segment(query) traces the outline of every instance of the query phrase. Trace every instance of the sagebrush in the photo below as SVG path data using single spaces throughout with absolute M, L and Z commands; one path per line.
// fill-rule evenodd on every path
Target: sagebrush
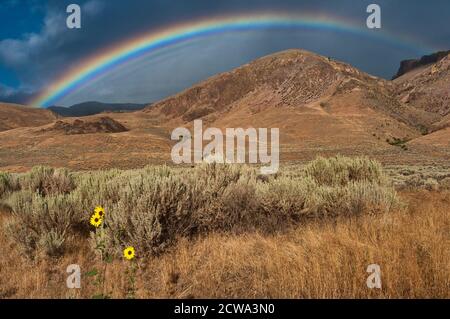
M 140 255 L 161 253 L 179 237 L 189 237 L 211 232 L 230 232 L 237 233 L 254 230 L 262 232 L 272 232 L 284 229 L 288 226 L 314 218 L 386 213 L 400 205 L 397 195 L 379 163 L 367 158 L 348 158 L 339 156 L 327 159 L 319 158 L 294 173 L 282 173 L 262 178 L 256 168 L 247 166 L 214 164 L 202 164 L 192 168 L 173 168 L 165 166 L 150 166 L 142 169 L 125 171 L 115 170 L 73 173 L 66 170 L 38 167 L 28 173 L 16 176 L 20 184 L 13 191 L 1 184 L 9 193 L 4 200 L 11 208 L 14 219 L 7 225 L 8 233 L 23 249 L 27 256 L 35 256 L 38 251 L 53 256 L 62 254 L 73 237 L 89 237 L 88 220 L 93 207 L 100 205 L 106 209 L 105 229 L 108 254 L 119 255 L 125 246 L 134 246 Z

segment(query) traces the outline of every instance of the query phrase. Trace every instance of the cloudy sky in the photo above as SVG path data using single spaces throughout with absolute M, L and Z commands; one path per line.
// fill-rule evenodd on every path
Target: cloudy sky
M 263 29 L 221 33 L 212 36 L 196 38 L 153 51 L 118 66 L 80 88 L 58 99 L 54 104 L 66 106 L 85 101 L 146 103 L 156 101 L 190 86 L 216 73 L 226 71 L 264 55 L 290 48 L 303 48 L 347 62 L 369 73 L 389 79 L 395 73 L 401 60 L 420 56 L 435 50 L 450 49 L 450 1 L 444 0 L 274 0 L 70 0 L 0 0 L 0 101 L 26 104 L 70 69 L 77 68 L 84 60 L 120 43 L 151 31 L 169 27 L 179 23 L 217 17 L 272 12 L 308 13 L 319 17 L 324 14 L 365 26 L 367 16 L 366 7 L 371 3 L 378 3 L 382 9 L 382 29 L 373 32 L 408 41 L 408 46 L 398 44 L 394 41 L 386 41 L 381 37 L 372 37 L 368 31 L 366 36 L 338 31 L 295 28 L 289 29 Z M 82 29 L 68 29 L 66 25 L 66 6 L 72 3 L 78 3 L 82 9 Z

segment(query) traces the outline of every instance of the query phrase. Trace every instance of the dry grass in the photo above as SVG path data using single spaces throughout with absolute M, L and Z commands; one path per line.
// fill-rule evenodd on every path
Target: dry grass
M 331 220 L 313 221 L 271 235 L 252 232 L 239 235 L 214 233 L 192 240 L 183 239 L 163 255 L 139 259 L 136 298 L 197 298 L 230 297 L 335 298 L 450 298 L 450 217 L 450 194 L 421 191 L 402 194 L 402 198 L 409 204 L 407 209 L 377 216 L 353 216 Z M 74 291 L 65 288 L 66 266 L 73 263 L 81 265 L 83 273 L 95 267 L 99 268 L 103 265 L 95 259 L 85 240 L 80 242 L 58 259 L 40 259 L 33 262 L 24 260 L 20 255 L 16 244 L 8 242 L 2 232 L 0 240 L 1 250 L 6 253 L 0 261 L 0 298 L 39 298 L 92 297 L 98 289 L 89 277 L 83 276 L 82 289 Z M 125 274 L 127 263 L 116 261 L 106 267 L 105 293 L 115 298 L 124 298 L 128 286 Z M 366 286 L 367 266 L 375 262 L 381 266 L 383 289 L 370 290 Z M 8 217 L 3 214 L 2 223 Z

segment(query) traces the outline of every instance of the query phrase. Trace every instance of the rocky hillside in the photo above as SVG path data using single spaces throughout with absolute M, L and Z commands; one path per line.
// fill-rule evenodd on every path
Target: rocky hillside
M 405 74 L 393 81 L 397 86 L 397 95 L 399 100 L 403 103 L 436 115 L 436 122 L 440 120 L 444 117 L 450 114 L 450 54 L 448 54 L 438 61 L 423 68 L 417 69 Z
M 248 95 L 253 95 L 258 91 L 268 90 L 280 98 L 272 107 L 288 106 L 299 107 L 329 95 L 339 89 L 351 89 L 350 86 L 358 85 L 358 81 L 362 84 L 376 84 L 378 80 L 346 64 L 331 60 L 303 50 L 290 50 L 261 58 L 253 62 L 238 68 L 230 72 L 223 73 L 213 77 L 181 93 L 155 104 L 150 111 L 158 111 L 170 118 L 181 117 L 186 121 L 205 116 L 217 111 L 225 111 L 234 103 Z
M 407 73 L 419 68 L 425 67 L 431 64 L 437 63 L 438 62 L 449 54 L 450 54 L 450 50 L 448 51 L 442 51 L 427 55 L 424 56 L 419 59 L 413 59 L 405 60 L 401 62 L 400 67 L 397 73 L 393 78 L 394 79 L 398 78 Z
M 344 101 L 348 98 L 348 115 L 351 115 L 350 104 L 369 108 L 382 117 L 387 117 L 396 122 L 397 127 L 401 123 L 410 127 L 411 134 L 432 116 L 425 111 L 411 107 L 398 101 L 393 83 L 369 75 L 347 64 L 329 59 L 304 50 L 289 50 L 262 58 L 229 72 L 217 75 L 179 94 L 162 101 L 145 110 L 168 121 L 172 121 L 176 123 L 186 123 L 198 118 L 202 118 L 208 121 L 226 117 L 240 108 L 251 105 L 251 113 L 259 113 L 265 110 L 277 110 L 278 114 L 282 114 L 288 110 L 303 111 L 310 109 L 314 106 L 326 113 L 333 113 L 333 104 Z

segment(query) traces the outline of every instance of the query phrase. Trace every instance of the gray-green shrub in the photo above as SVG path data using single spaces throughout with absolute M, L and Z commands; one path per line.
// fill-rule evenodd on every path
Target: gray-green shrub
M 16 191 L 20 189 L 20 185 L 19 182 L 17 175 L 3 172 L 0 172 L 0 199 L 8 193 Z
M 37 192 L 44 196 L 52 194 L 66 194 L 71 192 L 75 187 L 73 179 L 71 174 L 66 168 L 54 169 L 49 167 L 43 166 L 37 166 L 32 168 L 30 172 L 23 175 L 20 181 L 22 188 L 32 190 L 30 191 Z
M 40 167 L 34 169 L 23 177 L 22 191 L 11 193 L 8 202 L 14 214 L 13 222 L 9 226 L 9 233 L 21 246 L 28 256 L 42 250 L 49 255 L 57 255 L 63 252 L 70 236 L 86 236 L 93 228 L 89 226 L 89 218 L 94 207 L 102 206 L 106 209 L 105 228 L 106 250 L 110 253 L 119 255 L 124 247 L 131 245 L 135 247 L 139 255 L 161 253 L 181 236 L 190 237 L 213 231 L 240 232 L 250 230 L 269 232 L 280 230 L 291 224 L 301 222 L 311 218 L 318 218 L 388 212 L 399 206 L 399 200 L 378 162 L 365 158 L 349 158 L 338 156 L 329 159 L 319 158 L 304 167 L 288 174 L 280 173 L 276 177 L 260 178 L 256 168 L 238 165 L 204 164 L 189 169 L 172 168 L 165 166 L 148 166 L 143 169 L 126 171 L 116 170 L 72 173 Z
M 0 172 L 0 198 L 7 192 L 9 191 L 11 187 L 10 183 L 11 175 L 7 173 Z
M 332 186 L 337 185 L 345 185 L 353 181 L 361 181 L 365 180 L 372 183 L 384 184 L 388 181 L 380 163 L 365 157 L 350 158 L 338 155 L 338 156 L 327 158 L 320 157 L 306 165 L 305 170 L 306 176 L 309 176 L 315 180 L 319 185 L 328 185 Z
M 12 209 L 12 218 L 7 225 L 7 232 L 10 236 L 19 246 L 26 256 L 33 258 L 36 253 L 42 252 L 50 256 L 58 256 L 64 252 L 66 241 L 73 232 L 75 226 L 80 223 L 80 215 L 75 212 L 73 202 L 71 195 L 67 195 L 61 194 L 44 197 L 37 193 L 32 193 L 29 189 L 14 193 L 7 202 Z

